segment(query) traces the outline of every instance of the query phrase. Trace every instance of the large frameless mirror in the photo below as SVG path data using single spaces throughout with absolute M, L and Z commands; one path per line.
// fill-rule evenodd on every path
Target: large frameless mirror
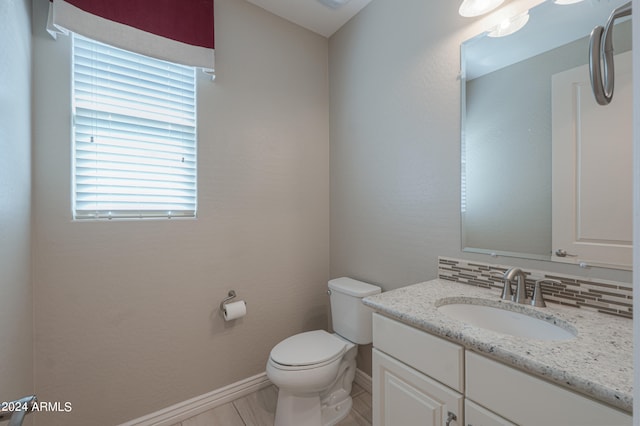
M 584 1 L 572 4 L 558 4 L 553 1 L 545 1 L 529 11 L 524 27 L 510 35 L 498 37 L 488 31 L 464 42 L 461 47 L 462 87 L 462 201 L 462 247 L 464 251 L 631 269 L 632 180 L 631 145 L 631 19 L 620 20 L 615 26 L 616 82 L 614 102 L 606 107 L 598 106 L 590 89 L 588 69 L 589 34 L 595 26 L 604 24 L 612 10 L 627 1 Z M 599 253 L 605 245 L 607 253 Z

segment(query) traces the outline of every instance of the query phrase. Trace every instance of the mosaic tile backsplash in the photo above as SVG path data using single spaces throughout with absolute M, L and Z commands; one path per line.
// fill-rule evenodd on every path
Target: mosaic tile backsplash
M 530 295 L 536 281 L 542 279 L 553 279 L 561 283 L 541 283 L 545 301 L 603 313 L 631 319 L 633 314 L 632 305 L 632 285 L 618 282 L 567 275 L 535 270 L 524 270 L 526 277 L 526 284 Z M 443 257 L 439 257 L 438 272 L 438 278 L 445 280 L 488 288 L 496 288 L 498 296 L 503 286 L 501 276 L 510 266 L 500 265 Z

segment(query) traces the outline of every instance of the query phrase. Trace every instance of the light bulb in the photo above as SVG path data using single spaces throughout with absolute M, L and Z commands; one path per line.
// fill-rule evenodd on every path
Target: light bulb
M 464 17 L 473 17 L 482 15 L 496 8 L 502 4 L 505 0 L 464 0 L 461 5 L 459 9 L 459 14 Z
M 529 14 L 527 10 L 526 12 L 504 20 L 486 35 L 490 37 L 502 37 L 510 35 L 516 32 L 521 29 L 525 26 L 529 19 Z

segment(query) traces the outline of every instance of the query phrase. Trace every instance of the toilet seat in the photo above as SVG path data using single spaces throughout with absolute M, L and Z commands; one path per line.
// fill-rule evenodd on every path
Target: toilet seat
M 330 364 L 343 356 L 347 346 L 347 343 L 341 339 L 323 330 L 315 330 L 294 335 L 284 340 L 275 346 L 271 351 L 270 358 L 280 369 L 293 370 L 316 368 Z

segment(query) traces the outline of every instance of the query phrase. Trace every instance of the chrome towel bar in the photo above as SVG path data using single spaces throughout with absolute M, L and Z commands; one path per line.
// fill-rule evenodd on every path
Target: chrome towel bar
M 0 408 L 0 421 L 10 420 L 7 426 L 21 426 L 24 420 L 24 417 L 32 411 L 36 403 L 37 405 L 37 399 L 35 395 L 29 395 L 14 401 L 8 402 L 3 402 Z
M 614 89 L 614 81 L 615 75 L 613 53 L 613 28 L 615 20 L 632 14 L 632 2 L 629 2 L 613 10 L 605 26 L 596 26 L 591 32 L 589 48 L 589 59 L 590 79 L 593 92 L 597 102 L 601 105 L 608 105 L 612 100 Z

